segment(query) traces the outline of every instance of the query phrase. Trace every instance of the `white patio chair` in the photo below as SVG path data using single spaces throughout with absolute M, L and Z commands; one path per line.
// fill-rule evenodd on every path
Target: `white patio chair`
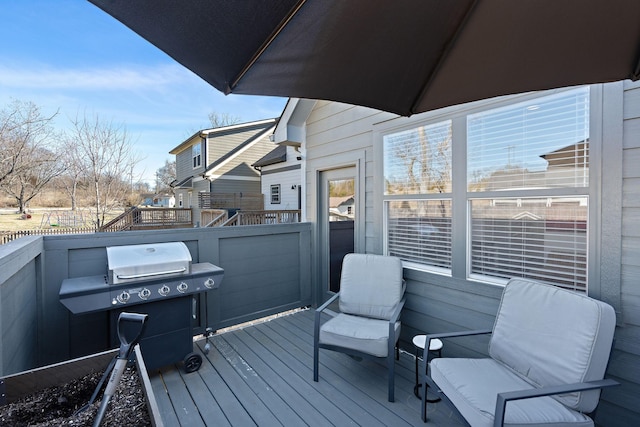
M 402 263 L 398 258 L 386 256 L 365 254 L 347 254 L 343 260 L 340 291 L 316 310 L 314 334 L 314 381 L 318 381 L 319 348 L 327 349 L 361 357 L 386 358 L 388 370 L 388 401 L 394 402 L 394 370 L 397 353 L 396 345 L 400 334 L 401 324 L 399 319 L 404 303 L 404 285 Z M 339 314 L 326 308 L 339 298 Z M 324 311 L 334 317 L 321 325 L 321 315 Z
M 615 312 L 610 305 L 578 293 L 523 279 L 512 279 L 504 289 L 493 330 L 427 335 L 427 340 L 490 333 L 489 358 L 479 359 L 457 358 L 437 358 L 430 362 L 428 376 L 426 364 L 422 364 L 423 380 L 458 410 L 471 426 L 593 426 L 593 421 L 587 414 L 592 413 L 598 404 L 601 388 L 616 385 L 615 381 L 604 378 L 612 346 L 616 321 Z M 427 419 L 424 393 L 423 397 L 422 418 Z

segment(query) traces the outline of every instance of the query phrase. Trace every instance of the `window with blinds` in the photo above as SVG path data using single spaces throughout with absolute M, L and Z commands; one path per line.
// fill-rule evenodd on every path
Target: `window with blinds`
M 451 172 L 451 146 L 452 130 L 451 121 L 445 121 L 391 134 L 384 137 L 384 166 L 386 206 L 387 253 L 407 261 L 438 268 L 451 269 Z
M 575 290 L 586 291 L 587 261 L 587 197 L 550 197 L 514 199 L 510 198 L 490 199 L 474 199 L 470 201 L 471 209 L 471 274 L 489 278 L 508 279 L 514 277 L 524 277 L 552 283 L 558 286 Z
M 451 273 L 455 263 L 468 277 L 486 282 L 505 283 L 511 277 L 528 277 L 578 291 L 587 291 L 589 177 L 589 123 L 590 89 L 586 87 L 559 92 L 555 94 L 465 115 L 458 112 L 448 120 L 383 135 L 385 253 L 400 257 L 409 265 L 413 264 L 440 272 L 444 269 Z M 466 234 L 465 245 L 455 246 L 461 253 L 453 253 L 453 231 Z M 451 148 L 453 144 L 466 146 L 466 157 L 458 157 L 453 161 Z M 458 130 L 466 125 L 466 133 L 453 134 L 453 122 Z M 454 183 L 452 177 L 466 177 L 466 183 Z M 452 216 L 453 211 L 467 213 L 463 215 Z
M 451 268 L 451 199 L 441 199 L 439 200 L 394 200 L 387 203 L 388 208 L 387 217 L 387 249 L 389 254 L 410 262 L 414 262 L 435 267 L 449 269 Z
M 470 273 L 479 277 L 506 279 L 513 277 L 526 277 L 549 282 L 575 290 L 586 291 L 587 265 L 587 241 L 589 154 L 589 89 L 583 88 L 527 102 L 467 116 L 467 187 L 470 197 Z M 517 197 L 501 197 L 506 190 Z

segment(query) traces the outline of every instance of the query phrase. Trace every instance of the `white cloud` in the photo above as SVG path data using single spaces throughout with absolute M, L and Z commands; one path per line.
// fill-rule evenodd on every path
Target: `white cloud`
M 182 85 L 194 78 L 189 71 L 176 64 L 170 64 L 153 67 L 147 67 L 141 68 L 129 66 L 116 66 L 109 68 L 90 68 L 75 69 L 55 68 L 48 66 L 40 66 L 31 64 L 27 67 L 21 66 L 9 67 L 5 65 L 0 65 L 0 80 L 3 86 L 10 86 L 15 88 L 53 90 L 67 89 L 76 90 L 99 90 L 103 91 L 118 90 L 157 90 L 170 86 Z

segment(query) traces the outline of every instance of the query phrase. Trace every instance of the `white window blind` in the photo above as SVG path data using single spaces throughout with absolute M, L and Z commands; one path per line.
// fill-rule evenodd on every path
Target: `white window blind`
M 587 285 L 587 237 L 589 166 L 589 88 L 581 88 L 526 102 L 467 116 L 467 187 L 470 198 L 470 275 L 504 280 L 514 277 L 526 277 L 585 292 Z M 518 193 L 517 197 L 502 197 L 503 190 Z
M 387 223 L 388 230 L 387 235 L 387 246 L 388 254 L 398 257 L 406 261 L 414 262 L 435 267 L 449 269 L 451 268 L 451 200 L 443 199 L 441 200 L 396 200 L 388 202 Z
M 586 292 L 587 280 L 587 197 L 564 198 L 560 197 L 514 199 L 510 198 L 492 199 L 475 199 L 471 201 L 471 274 L 493 277 L 505 280 L 514 277 L 525 277 L 551 283 L 564 288 Z
M 485 191 L 573 187 L 588 187 L 589 101 L 588 87 L 468 116 L 467 127 L 468 191 Z

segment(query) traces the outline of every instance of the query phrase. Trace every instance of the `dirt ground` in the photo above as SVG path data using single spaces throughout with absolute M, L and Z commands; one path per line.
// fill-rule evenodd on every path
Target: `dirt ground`
M 46 389 L 38 393 L 26 397 L 14 403 L 0 407 L 0 426 L 25 427 L 74 426 L 92 426 L 101 402 L 104 385 L 93 404 L 83 412 L 73 415 L 78 409 L 88 403 L 103 373 L 99 372 L 62 385 Z M 121 426 L 142 427 L 151 426 L 151 422 L 147 408 L 143 391 L 135 367 L 128 367 L 121 378 L 116 391 L 110 402 L 100 426 Z

